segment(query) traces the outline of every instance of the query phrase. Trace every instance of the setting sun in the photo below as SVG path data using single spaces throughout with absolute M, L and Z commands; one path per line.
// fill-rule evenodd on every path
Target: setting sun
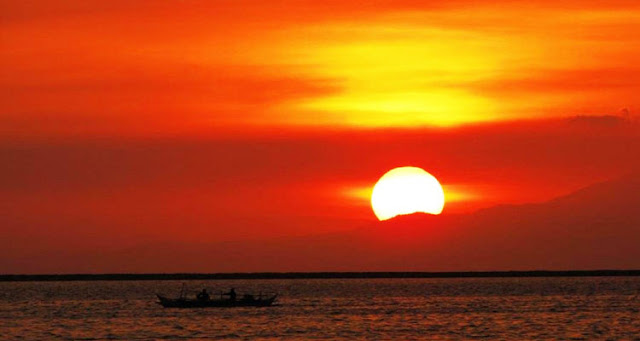
M 383 175 L 374 186 L 371 198 L 372 209 L 379 220 L 386 220 L 399 215 L 421 212 L 432 214 L 441 214 L 445 202 L 443 189 L 437 179 L 427 172 L 420 168 L 414 167 L 400 167 L 391 170 Z
M 439 1 L 393 0 L 354 1 L 342 0 L 182 0 L 178 1 L 120 0 L 0 0 L 0 261 L 0 340 L 97 339 L 257 339 L 403 340 L 418 339 L 640 339 L 640 246 L 640 0 L 483 0 Z

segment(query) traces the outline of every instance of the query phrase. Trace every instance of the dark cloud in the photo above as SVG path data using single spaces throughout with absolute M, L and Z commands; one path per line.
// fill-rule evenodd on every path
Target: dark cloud
M 604 127 L 611 128 L 620 126 L 629 122 L 627 119 L 623 117 L 611 115 L 602 115 L 598 116 L 584 115 L 579 115 L 569 119 L 570 124 L 577 126 L 594 127 Z

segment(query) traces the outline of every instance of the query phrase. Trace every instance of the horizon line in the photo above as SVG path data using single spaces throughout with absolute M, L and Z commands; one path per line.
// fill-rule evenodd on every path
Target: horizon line
M 575 277 L 640 276 L 640 269 L 617 270 L 606 269 L 602 270 L 519 270 L 497 271 L 453 271 L 441 272 L 407 271 L 331 272 L 245 272 L 223 273 L 120 273 L 86 274 L 79 273 L 73 274 L 0 274 L 0 282 L 54 281 L 121 281 L 144 280 L 223 280 L 244 279 L 248 280 L 271 279 L 377 279 L 425 278 L 498 278 L 521 277 Z

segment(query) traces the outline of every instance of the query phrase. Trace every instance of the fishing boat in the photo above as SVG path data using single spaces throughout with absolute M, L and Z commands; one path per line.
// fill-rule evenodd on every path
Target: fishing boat
M 179 298 L 169 298 L 160 294 L 156 294 L 159 300 L 157 303 L 166 308 L 195 308 L 218 307 L 265 307 L 272 306 L 278 295 L 276 294 L 269 294 L 265 295 L 261 294 L 257 295 L 246 294 L 236 299 L 235 298 L 224 298 L 225 294 L 221 294 L 219 299 L 212 299 L 208 297 L 186 298 L 182 292 Z

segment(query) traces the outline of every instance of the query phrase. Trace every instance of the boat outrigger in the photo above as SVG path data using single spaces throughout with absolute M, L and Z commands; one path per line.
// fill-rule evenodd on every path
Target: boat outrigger
M 160 301 L 156 302 L 166 308 L 194 308 L 217 307 L 265 307 L 272 306 L 278 295 L 276 294 L 267 294 L 266 296 L 261 293 L 257 295 L 246 294 L 241 297 L 236 299 L 235 292 L 232 288 L 232 294 L 220 294 L 220 299 L 211 299 L 204 289 L 196 298 L 188 298 L 184 296 L 184 289 L 179 298 L 169 298 L 159 294 L 156 295 Z M 223 297 L 226 295 L 230 296 L 228 299 Z

